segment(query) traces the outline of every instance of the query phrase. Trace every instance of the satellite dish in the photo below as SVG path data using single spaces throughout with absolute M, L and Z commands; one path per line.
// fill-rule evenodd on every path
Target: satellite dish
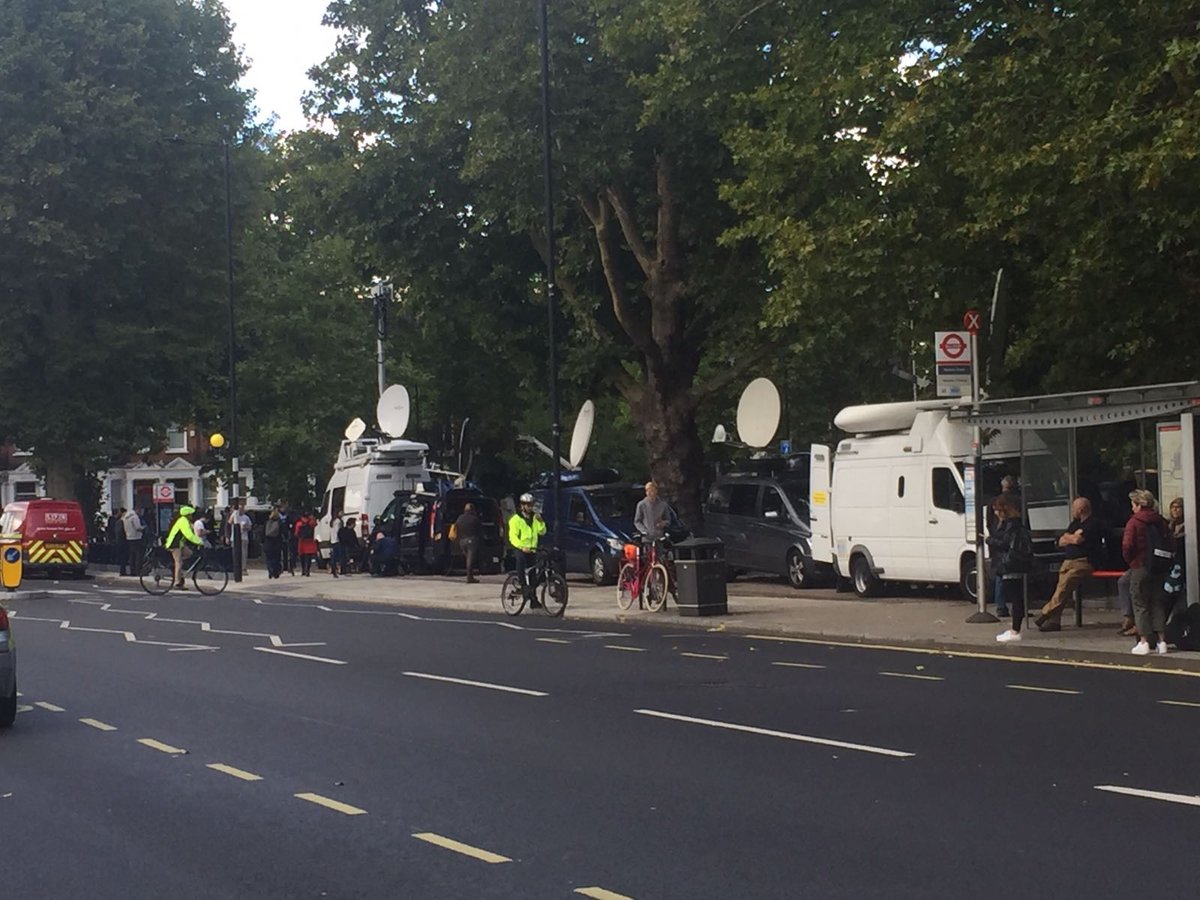
M 719 424 L 715 428 L 711 442 L 715 444 L 726 443 L 728 439 L 727 431 L 723 425 Z
M 770 444 L 778 428 L 781 415 L 781 399 L 777 388 L 769 379 L 759 378 L 752 381 L 745 389 L 740 399 L 737 414 L 737 426 L 739 438 L 749 446 L 761 449 Z
M 583 403 L 577 416 L 573 432 L 570 449 L 569 460 L 571 468 L 578 469 L 583 461 L 589 446 L 593 428 L 595 415 L 595 405 L 590 399 Z
M 401 438 L 407 429 L 410 413 L 410 402 L 409 395 L 405 387 L 401 385 L 390 385 L 380 397 L 376 407 L 377 419 L 381 431 L 386 435 L 392 438 Z
M 457 461 L 458 471 L 464 473 L 467 471 L 464 467 L 464 449 L 468 432 L 468 427 L 470 422 L 470 418 L 466 417 L 461 424 L 457 446 Z
M 350 441 L 356 441 L 366 432 L 366 424 L 362 419 L 356 417 L 347 426 L 344 433 L 346 439 Z

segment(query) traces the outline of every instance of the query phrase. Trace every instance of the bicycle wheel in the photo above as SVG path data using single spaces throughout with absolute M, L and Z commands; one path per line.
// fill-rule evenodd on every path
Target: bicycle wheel
M 193 582 L 198 592 L 207 596 L 213 596 L 224 591 L 228 583 L 229 575 L 224 566 L 214 560 L 204 559 L 198 564 L 193 572 Z
M 510 573 L 503 583 L 501 601 L 505 613 L 511 616 L 519 615 L 525 606 L 526 600 L 519 578 L 516 573 Z
M 669 585 L 669 577 L 665 566 L 660 563 L 655 563 L 649 570 L 646 583 L 646 607 L 652 611 L 658 611 L 664 608 L 667 601 Z
M 539 588 L 539 597 L 545 614 L 552 617 L 560 617 L 565 610 L 568 599 L 568 586 L 564 578 L 556 572 L 548 572 Z
M 155 552 L 145 557 L 139 576 L 139 580 L 142 587 L 147 593 L 154 595 L 164 595 L 172 588 L 174 575 L 173 560 L 168 554 L 161 552 Z
M 631 563 L 626 563 L 621 567 L 618 577 L 617 586 L 618 590 L 617 601 L 620 610 L 627 610 L 631 608 L 638 592 L 637 575 L 635 568 Z

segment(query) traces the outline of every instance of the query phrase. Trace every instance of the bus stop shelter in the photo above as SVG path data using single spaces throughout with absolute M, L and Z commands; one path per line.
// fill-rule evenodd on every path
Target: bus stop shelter
M 1200 412 L 1200 381 L 1185 382 L 1005 399 L 987 399 L 953 410 L 950 417 L 979 427 L 982 433 L 992 429 L 1064 433 L 1069 495 L 1073 497 L 1079 494 L 1078 431 L 1089 427 L 1148 421 L 1177 423 L 1178 475 L 1185 512 L 1185 557 L 1197 561 L 1197 505 L 1200 501 L 1197 491 L 1197 416 Z M 1200 565 L 1186 566 L 1188 603 L 1200 602 Z

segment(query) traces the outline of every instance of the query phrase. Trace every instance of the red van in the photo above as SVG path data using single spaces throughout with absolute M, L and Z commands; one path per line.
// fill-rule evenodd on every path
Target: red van
M 5 506 L 0 521 L 0 532 L 4 537 L 19 535 L 22 543 L 24 569 L 26 573 L 41 572 L 50 575 L 82 576 L 86 570 L 87 529 L 81 507 L 78 502 L 41 499 L 13 502 Z

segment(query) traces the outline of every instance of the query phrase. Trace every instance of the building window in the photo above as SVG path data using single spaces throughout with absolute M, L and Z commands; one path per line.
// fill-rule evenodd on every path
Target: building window
M 25 501 L 38 499 L 39 495 L 38 490 L 38 485 L 36 481 L 19 481 L 14 484 L 15 493 L 14 496 L 15 501 Z
M 167 452 L 172 453 L 186 453 L 188 450 L 186 432 L 182 429 L 170 428 L 167 432 Z
M 191 501 L 190 484 L 190 480 L 179 480 L 173 479 L 169 482 L 175 487 L 175 506 L 190 505 Z

